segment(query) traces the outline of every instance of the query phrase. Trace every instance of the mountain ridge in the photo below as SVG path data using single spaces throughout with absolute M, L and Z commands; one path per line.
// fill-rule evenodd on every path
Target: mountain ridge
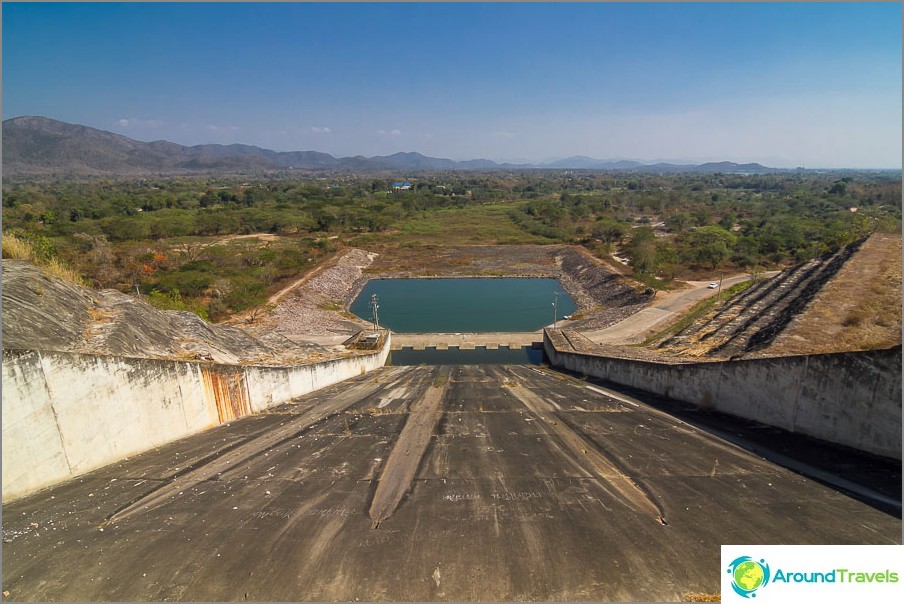
M 277 151 L 240 143 L 183 145 L 164 140 L 142 142 L 114 133 L 78 124 L 73 124 L 40 116 L 21 116 L 3 120 L 3 171 L 5 176 L 56 175 L 84 176 L 125 175 L 165 175 L 252 172 L 277 172 L 290 170 L 389 171 L 552 169 L 601 170 L 652 173 L 693 173 L 720 172 L 761 174 L 787 171 L 754 163 L 739 164 L 727 161 L 701 164 L 645 163 L 633 160 L 601 160 L 586 156 L 574 156 L 551 162 L 532 164 L 498 163 L 487 159 L 455 160 L 428 156 L 412 151 L 369 157 L 362 156 L 340 157 L 317 151 Z

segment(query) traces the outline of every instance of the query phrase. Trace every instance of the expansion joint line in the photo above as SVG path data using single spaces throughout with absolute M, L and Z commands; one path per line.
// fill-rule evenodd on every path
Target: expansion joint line
M 414 477 L 428 446 L 436 426 L 442 414 L 442 400 L 449 382 L 450 369 L 443 369 L 436 377 L 432 384 L 428 384 L 424 393 L 411 407 L 405 424 L 387 460 L 379 479 L 369 512 L 372 523 L 372 528 L 377 529 L 382 521 L 390 517 L 398 507 L 406 493 L 410 490 Z

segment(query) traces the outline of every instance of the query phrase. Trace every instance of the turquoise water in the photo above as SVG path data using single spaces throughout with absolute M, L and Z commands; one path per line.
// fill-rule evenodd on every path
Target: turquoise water
M 554 322 L 553 292 L 559 292 L 556 314 L 558 319 L 575 311 L 577 306 L 555 279 L 481 278 L 463 278 L 459 279 L 379 279 L 369 281 L 351 306 L 351 312 L 368 321 L 373 319 L 370 305 L 371 295 L 377 293 L 380 325 L 399 333 L 517 332 L 534 331 Z

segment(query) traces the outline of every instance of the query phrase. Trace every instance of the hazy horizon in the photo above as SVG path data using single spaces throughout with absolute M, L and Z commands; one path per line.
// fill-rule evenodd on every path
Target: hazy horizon
M 506 3 L 335 3 L 57 4 L 3 3 L 3 118 L 33 114 L 107 130 L 142 141 L 165 140 L 185 145 L 241 143 L 282 151 L 320 151 L 339 157 L 414 152 L 457 160 L 480 159 L 517 163 L 543 163 L 570 156 L 684 163 L 716 161 L 754 162 L 773 167 L 901 169 L 901 5 L 897 3 L 744 4 L 596 3 L 564 4 Z

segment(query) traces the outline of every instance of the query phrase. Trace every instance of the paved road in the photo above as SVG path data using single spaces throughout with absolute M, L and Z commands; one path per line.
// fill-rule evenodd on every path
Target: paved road
M 690 289 L 680 290 L 663 295 L 659 300 L 649 307 L 616 324 L 601 330 L 581 332 L 594 342 L 610 344 L 630 344 L 642 342 L 646 337 L 655 331 L 663 328 L 687 311 L 700 300 L 717 295 L 720 290 L 708 288 L 710 281 L 689 281 Z M 745 274 L 722 279 L 722 290 L 749 279 L 749 275 Z M 778 274 L 778 270 L 764 274 L 768 277 Z
M 719 592 L 721 543 L 901 543 L 901 520 L 637 400 L 550 370 L 527 366 L 388 367 L 312 394 L 264 414 L 235 421 L 4 506 L 2 577 L 7 600 L 321 600 L 617 600 L 680 600 L 685 592 Z

